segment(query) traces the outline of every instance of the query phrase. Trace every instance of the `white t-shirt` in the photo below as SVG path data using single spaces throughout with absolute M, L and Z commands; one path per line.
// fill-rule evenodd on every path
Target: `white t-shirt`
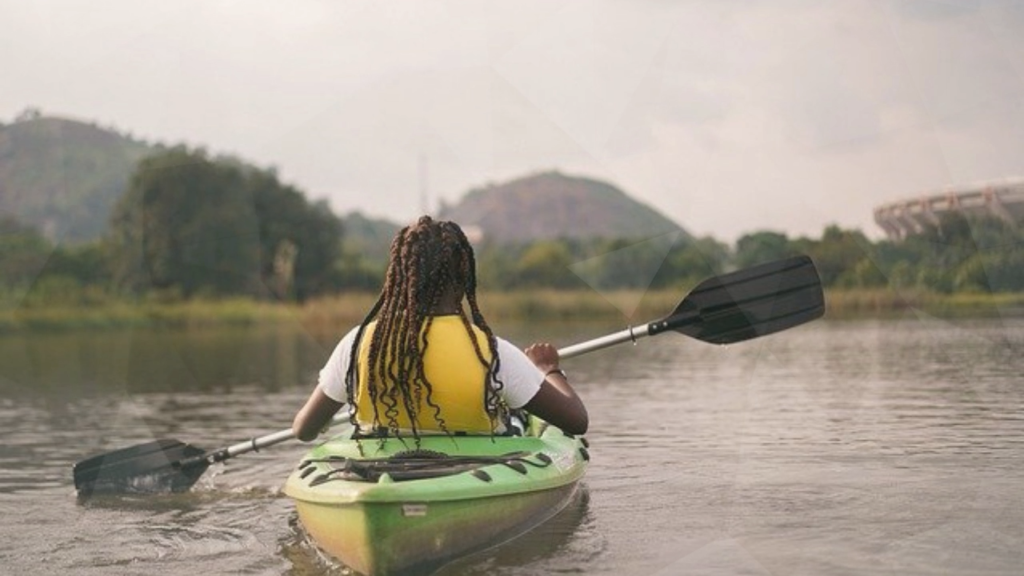
M 530 401 L 538 390 L 546 377 L 520 348 L 497 336 L 497 352 L 500 362 L 497 378 L 504 384 L 499 394 L 506 404 L 513 409 L 521 408 Z M 338 402 L 348 403 L 345 380 L 358 327 L 351 329 L 340 341 L 319 374 L 318 385 L 325 395 Z

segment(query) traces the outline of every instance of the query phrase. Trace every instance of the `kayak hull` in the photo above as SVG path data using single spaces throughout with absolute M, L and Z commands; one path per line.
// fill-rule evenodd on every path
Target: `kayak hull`
M 588 463 L 586 441 L 536 421 L 525 437 L 422 437 L 418 450 L 448 456 L 440 460 L 462 463 L 455 473 L 415 479 L 401 479 L 401 472 L 388 472 L 366 481 L 342 470 L 345 459 L 379 462 L 415 448 L 396 439 L 355 441 L 340 435 L 312 450 L 287 480 L 284 492 L 294 500 L 300 522 L 317 546 L 355 571 L 368 575 L 429 573 L 458 558 L 505 541 L 527 531 L 558 513 L 573 498 Z
M 508 540 L 529 530 L 560 511 L 571 498 L 576 486 L 570 485 L 537 493 L 469 502 L 446 502 L 428 505 L 423 517 L 409 517 L 402 512 L 400 505 L 382 503 L 360 504 L 334 507 L 304 503 L 296 503 L 299 517 L 306 531 L 318 546 L 354 570 L 363 574 L 431 573 L 450 561 Z

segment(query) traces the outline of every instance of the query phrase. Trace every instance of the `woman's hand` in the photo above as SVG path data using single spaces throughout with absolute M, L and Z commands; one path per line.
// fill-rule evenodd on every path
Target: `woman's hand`
M 552 344 L 544 342 L 540 342 L 529 345 L 524 351 L 527 356 L 540 370 L 546 374 L 559 368 L 559 355 L 557 350 Z
M 523 407 L 529 412 L 569 433 L 582 434 L 588 430 L 589 420 L 587 410 L 563 373 L 552 373 L 559 369 L 559 354 L 556 348 L 548 343 L 534 343 L 524 350 L 525 354 L 546 376 L 536 395 Z

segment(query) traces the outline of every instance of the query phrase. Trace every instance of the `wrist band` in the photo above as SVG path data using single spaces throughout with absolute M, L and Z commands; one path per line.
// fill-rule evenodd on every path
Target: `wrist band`
M 559 368 L 555 368 L 555 369 L 550 370 L 545 374 L 545 378 L 553 374 L 559 374 L 565 379 L 568 381 L 568 379 L 567 375 L 565 371 Z

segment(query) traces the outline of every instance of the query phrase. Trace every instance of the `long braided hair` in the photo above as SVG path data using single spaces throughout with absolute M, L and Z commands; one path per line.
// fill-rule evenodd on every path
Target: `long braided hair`
M 357 361 L 362 338 L 368 325 L 377 320 L 369 345 L 365 384 L 373 411 L 373 428 L 398 436 L 400 428 L 398 417 L 403 409 L 408 415 L 413 436 L 419 438 L 418 419 L 421 405 L 429 407 L 440 430 L 449 433 L 440 408 L 432 399 L 433 385 L 426 377 L 423 358 L 430 341 L 426 337 L 442 297 L 458 295 L 457 313 L 470 336 L 477 358 L 486 369 L 484 379 L 484 407 L 492 422 L 501 417 L 502 408 L 499 393 L 504 384 L 496 377 L 500 366 L 496 338 L 481 314 L 477 301 L 476 261 L 472 247 L 459 225 L 449 221 L 438 221 L 423 215 L 415 223 L 404 228 L 393 239 L 383 287 L 380 296 L 359 327 L 351 353 L 346 380 L 347 396 L 354 400 L 359 379 Z M 473 325 L 485 333 L 490 354 L 488 359 L 474 334 Z M 462 300 L 463 296 L 468 303 L 471 316 L 467 316 Z M 350 416 L 356 423 L 357 407 Z

